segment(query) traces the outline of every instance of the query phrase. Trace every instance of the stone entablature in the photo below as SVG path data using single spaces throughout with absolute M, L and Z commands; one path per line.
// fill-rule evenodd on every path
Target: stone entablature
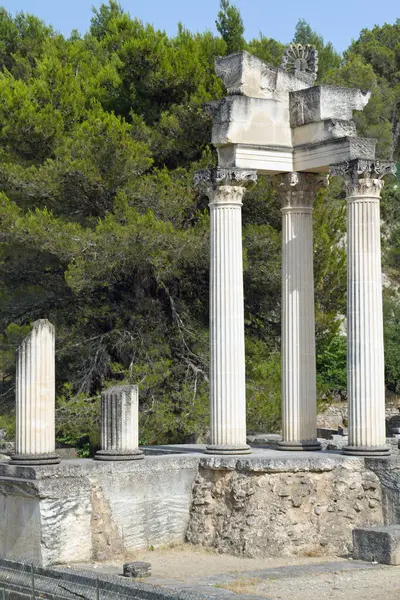
M 241 52 L 216 60 L 216 73 L 226 84 L 228 95 L 224 99 L 207 105 L 213 121 L 212 142 L 218 150 L 219 167 L 254 169 L 259 173 L 272 173 L 301 171 L 328 172 L 329 165 L 357 158 L 374 159 L 376 140 L 357 137 L 352 115 L 354 110 L 363 110 L 370 97 L 370 93 L 354 89 L 329 86 L 314 86 L 316 61 L 309 68 L 305 65 L 311 56 L 311 48 L 304 50 L 302 57 L 299 45 L 294 45 L 287 51 L 292 58 L 284 63 L 285 68 L 273 67 L 246 52 Z

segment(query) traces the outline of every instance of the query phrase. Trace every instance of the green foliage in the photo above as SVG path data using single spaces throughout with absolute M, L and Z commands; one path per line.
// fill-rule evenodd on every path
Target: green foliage
M 400 362 L 399 351 L 400 321 L 400 301 L 398 295 L 385 288 L 383 300 L 384 322 L 385 359 L 385 378 L 386 384 L 389 390 L 398 394 L 400 391 Z
M 254 39 L 247 43 L 245 49 L 265 62 L 274 66 L 280 66 L 285 49 L 285 45 L 271 38 L 268 38 L 261 34 L 258 39 Z
M 65 384 L 57 397 L 56 408 L 56 438 L 58 442 L 71 447 L 78 446 L 81 450 L 82 457 L 85 457 L 88 449 L 88 441 L 90 440 L 94 443 L 99 443 L 100 419 L 100 396 L 89 398 L 84 394 L 74 394 L 73 389 L 71 384 Z
M 363 29 L 358 40 L 355 41 L 345 53 L 343 63 L 337 71 L 331 70 L 326 77 L 327 83 L 372 90 L 372 96 L 365 110 L 356 116 L 356 124 L 361 135 L 378 138 L 377 156 L 383 158 L 395 158 L 399 156 L 400 148 L 400 86 L 399 82 L 400 68 L 400 50 L 399 43 L 400 21 L 399 18 L 394 25 L 386 24 L 381 27 L 376 26 L 371 30 Z
M 341 392 L 346 390 L 347 386 L 347 374 L 346 370 L 347 360 L 347 338 L 339 333 L 338 328 L 332 328 L 331 335 L 320 337 L 317 346 L 316 364 L 317 365 L 319 395 L 325 394 L 329 397 L 332 392 Z
M 280 354 L 277 352 L 269 352 L 265 344 L 259 340 L 253 340 L 247 337 L 246 348 L 246 369 L 247 391 L 247 427 L 249 431 L 260 432 L 279 432 L 281 423 L 281 373 Z

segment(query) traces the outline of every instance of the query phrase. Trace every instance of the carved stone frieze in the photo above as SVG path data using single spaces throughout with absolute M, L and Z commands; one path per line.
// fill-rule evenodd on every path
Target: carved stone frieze
M 357 160 L 347 161 L 330 167 L 330 176 L 339 176 L 344 179 L 347 196 L 362 196 L 367 195 L 379 197 L 381 191 L 384 185 L 383 178 L 387 175 L 396 175 L 396 167 L 395 163 L 389 161 L 371 160 L 365 160 L 355 159 Z

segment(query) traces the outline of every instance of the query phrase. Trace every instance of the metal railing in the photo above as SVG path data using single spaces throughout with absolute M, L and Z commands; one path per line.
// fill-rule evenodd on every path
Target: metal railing
M 98 574 L 94 572 L 72 567 L 43 567 L 37 562 L 18 558 L 8 559 L 0 558 L 0 600 L 145 600 L 202 600 L 206 597 L 202 594 L 193 594 L 192 592 L 173 590 L 116 575 Z

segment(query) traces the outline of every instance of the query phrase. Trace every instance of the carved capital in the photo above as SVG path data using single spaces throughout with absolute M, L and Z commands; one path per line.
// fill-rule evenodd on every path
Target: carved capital
M 246 187 L 256 182 L 257 180 L 257 173 L 255 170 L 251 170 L 236 168 L 216 168 L 197 171 L 194 176 L 194 185 L 208 189 L 210 187 L 214 189 L 218 188 L 220 186 L 235 186 Z
M 307 209 L 311 211 L 316 191 L 320 188 L 328 186 L 328 176 L 318 174 L 293 172 L 283 174 L 276 177 L 278 184 L 278 193 L 281 199 L 283 209 Z
M 330 176 L 339 176 L 344 179 L 345 187 L 347 196 L 372 196 L 379 197 L 384 184 L 383 177 L 396 174 L 396 167 L 395 163 L 387 161 L 354 159 L 350 161 L 330 166 Z
M 237 168 L 216 168 L 197 171 L 194 177 L 194 185 L 202 189 L 209 198 L 210 202 L 210 206 L 215 204 L 224 205 L 240 205 L 246 188 L 257 181 L 257 175 L 256 171 Z

